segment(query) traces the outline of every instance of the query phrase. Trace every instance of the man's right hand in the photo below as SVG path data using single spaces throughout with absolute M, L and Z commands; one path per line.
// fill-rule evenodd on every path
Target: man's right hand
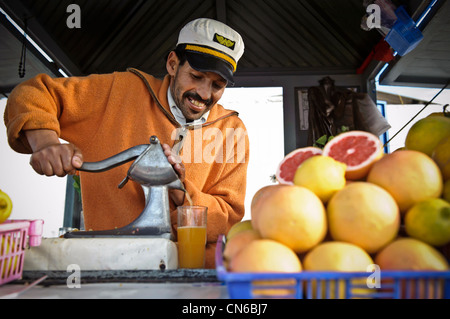
M 83 163 L 83 157 L 81 152 L 74 144 L 61 144 L 57 135 L 56 132 L 49 130 L 30 130 L 25 132 L 29 143 L 33 151 L 33 153 L 30 159 L 30 164 L 37 173 L 41 175 L 52 176 L 56 175 L 62 177 L 68 174 L 75 174 L 77 169 L 81 167 Z

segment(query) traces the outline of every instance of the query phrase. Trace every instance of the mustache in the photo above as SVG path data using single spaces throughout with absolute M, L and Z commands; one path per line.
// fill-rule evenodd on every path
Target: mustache
M 211 98 L 207 100 L 203 100 L 197 93 L 191 92 L 187 92 L 183 94 L 184 99 L 185 98 L 191 98 L 198 101 L 203 103 L 208 107 L 212 105 L 213 103 L 213 102 L 212 98 Z

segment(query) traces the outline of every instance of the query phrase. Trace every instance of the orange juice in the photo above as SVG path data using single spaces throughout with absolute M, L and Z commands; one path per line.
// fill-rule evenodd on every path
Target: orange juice
M 206 226 L 183 226 L 177 228 L 178 240 L 178 256 L 179 268 L 203 268 L 205 260 L 206 232 Z

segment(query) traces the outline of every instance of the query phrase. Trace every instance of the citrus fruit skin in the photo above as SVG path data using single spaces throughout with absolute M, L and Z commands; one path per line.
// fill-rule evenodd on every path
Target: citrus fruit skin
M 333 159 L 333 158 L 326 156 L 313 156 L 302 163 L 296 171 L 294 178 L 294 185 L 306 187 L 314 193 L 325 203 L 339 190 L 345 186 L 346 182 L 345 175 L 346 165 Z
M 297 253 L 305 252 L 316 245 L 324 239 L 327 231 L 327 224 L 324 204 L 313 192 L 304 187 L 292 185 L 275 189 L 270 195 L 261 200 L 258 211 L 255 217 L 261 237 L 277 241 L 289 247 Z
M 442 198 L 449 203 L 450 203 L 450 179 L 444 183 L 444 185 L 442 194 Z
M 231 271 L 236 272 L 299 272 L 303 269 L 299 258 L 290 248 L 278 242 L 267 239 L 259 239 L 251 242 L 238 253 L 232 260 L 230 266 Z
M 375 257 L 375 263 L 380 266 L 380 270 L 432 270 L 443 271 L 448 270 L 449 266 L 444 256 L 436 249 L 432 246 L 414 238 L 399 238 L 394 241 L 381 250 Z
M 12 202 L 10 197 L 4 192 L 0 190 L 0 224 L 7 220 L 11 214 L 12 210 Z
M 432 153 L 437 144 L 445 137 L 450 136 L 450 119 L 442 116 L 431 116 L 421 119 L 414 123 L 408 132 L 405 141 L 405 147 L 410 150 L 414 150 L 422 152 L 428 155 L 428 156 L 432 156 Z
M 437 144 L 432 153 L 432 157 L 440 169 L 444 180 L 450 180 L 450 135 L 444 138 Z
M 374 263 L 371 257 L 361 248 L 350 243 L 335 241 L 321 243 L 308 252 L 303 260 L 303 267 L 305 271 L 333 271 L 356 272 L 364 272 L 368 271 L 368 267 Z M 321 298 L 326 298 L 326 289 L 329 289 L 330 298 L 345 298 L 345 286 L 343 282 L 333 281 L 329 281 L 329 287 L 325 287 L 325 283 L 322 283 L 322 294 Z M 370 289 L 355 289 L 353 293 L 364 294 L 370 294 Z M 365 280 L 353 280 L 352 284 L 362 286 L 366 284 Z M 313 294 L 317 295 L 317 284 L 313 282 Z
M 332 157 L 336 160 L 346 164 L 346 178 L 352 180 L 360 180 L 366 177 L 373 164 L 383 156 L 383 146 L 380 139 L 371 133 L 362 131 L 348 131 L 338 135 L 326 144 L 323 150 L 323 155 Z
M 292 185 L 294 176 L 296 171 L 300 164 L 307 159 L 313 156 L 322 154 L 322 150 L 317 147 L 304 147 L 295 150 L 286 155 L 277 167 L 276 176 L 277 181 L 281 184 Z
M 428 117 L 439 116 L 441 117 L 445 117 L 449 118 L 450 117 L 449 113 L 450 114 L 447 110 L 444 114 L 444 112 L 434 112 L 428 115 Z
M 231 261 L 236 254 L 245 247 L 253 240 L 261 239 L 259 233 L 252 229 L 248 229 L 240 232 L 236 234 L 229 240 L 227 240 L 223 254 L 224 258 L 227 262 Z
M 377 185 L 366 182 L 352 182 L 334 195 L 328 204 L 327 209 L 330 235 L 334 240 L 348 242 L 358 246 L 362 248 L 369 253 L 375 253 L 391 241 L 397 236 L 400 225 L 400 212 L 397 204 L 391 195 L 385 190 Z
M 267 239 L 260 239 L 252 241 L 245 247 L 236 254 L 230 263 L 230 272 L 244 272 L 257 273 L 261 272 L 268 273 L 296 273 L 302 271 L 302 265 L 300 260 L 296 254 L 288 247 L 278 242 Z M 281 280 L 252 280 L 252 287 L 265 286 L 274 286 L 274 288 L 266 289 L 253 289 L 252 293 L 262 297 L 271 296 L 285 297 L 290 296 L 294 293 L 294 289 L 288 289 L 280 288 L 280 286 L 294 286 L 297 282 L 293 279 L 285 279 Z
M 280 184 L 277 184 L 273 185 L 268 185 L 261 188 L 255 193 L 252 199 L 251 204 L 251 220 L 252 228 L 257 231 L 258 231 L 259 228 L 257 223 L 258 219 L 257 215 L 260 210 L 260 206 L 264 199 L 269 196 L 274 191 L 279 188 L 285 187 L 289 187 L 288 185 Z
M 226 236 L 227 241 L 230 241 L 232 237 L 238 234 L 243 231 L 253 229 L 252 226 L 251 220 L 244 220 L 246 221 L 241 221 L 233 225 L 229 230 Z
M 354 271 L 356 272 L 361 271 L 365 272 L 368 266 L 374 263 L 369 254 L 364 250 L 358 246 L 350 243 L 337 241 L 332 241 L 319 244 L 308 252 L 303 260 L 303 267 L 305 271 Z
M 388 245 L 375 256 L 375 262 L 380 268 L 382 272 L 386 270 L 403 271 L 448 271 L 449 266 L 445 256 L 432 246 L 414 238 L 407 237 L 397 239 Z M 442 299 L 444 294 L 443 287 L 443 280 L 436 281 L 432 280 L 425 282 L 422 280 L 406 279 L 399 283 L 399 290 L 400 298 L 405 299 L 417 298 L 421 299 L 432 298 Z M 389 279 L 381 279 L 381 285 L 382 289 L 386 285 L 391 285 L 394 283 Z
M 405 229 L 407 234 L 411 237 L 424 241 L 424 242 L 434 246 L 443 246 L 450 242 L 450 204 L 444 200 L 439 198 L 431 199 L 425 200 L 414 205 L 408 210 L 405 216 Z
M 443 185 L 441 173 L 435 162 L 428 156 L 422 152 L 409 150 L 401 150 L 386 155 L 376 162 L 374 164 L 367 177 L 367 181 L 379 185 L 390 193 L 396 201 L 403 215 L 410 207 L 416 203 L 429 198 L 437 198 L 441 196 Z
M 5 278 L 10 275 L 16 271 L 17 271 L 17 263 L 19 258 L 17 255 L 4 260 L 5 265 L 4 263 L 3 271 L 1 274 L 1 278 Z M 5 244 L 5 239 L 2 239 L 1 243 L 0 244 L 0 256 L 5 256 L 15 251 L 10 249 L 10 244 L 7 240 Z

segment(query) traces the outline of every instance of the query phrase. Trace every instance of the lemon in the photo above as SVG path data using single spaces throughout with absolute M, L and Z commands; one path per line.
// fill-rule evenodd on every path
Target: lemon
M 3 272 L 1 273 L 1 277 L 4 278 L 11 275 L 13 273 L 12 272 L 16 271 L 17 267 L 18 256 L 14 256 L 7 259 L 4 259 L 4 263 Z M 1 242 L 0 251 L 0 256 L 4 257 L 4 256 L 16 251 L 11 251 L 10 246 L 8 241 L 7 240 L 5 244 L 5 240 L 4 238 Z M 14 263 L 13 261 L 14 258 Z
M 435 198 L 422 201 L 411 207 L 407 212 L 405 218 L 405 230 L 409 236 L 420 240 L 434 246 L 442 246 L 450 242 L 450 204 L 444 200 L 439 198 Z
M 10 198 L 7 194 L 0 190 L 0 224 L 7 220 L 11 214 L 12 210 L 12 202 Z
M 345 176 L 346 170 L 346 164 L 340 162 L 328 156 L 319 155 L 308 158 L 297 169 L 294 178 L 294 184 L 298 186 L 302 186 L 309 189 L 314 193 L 325 203 L 339 190 L 343 188 L 346 184 L 346 180 Z

